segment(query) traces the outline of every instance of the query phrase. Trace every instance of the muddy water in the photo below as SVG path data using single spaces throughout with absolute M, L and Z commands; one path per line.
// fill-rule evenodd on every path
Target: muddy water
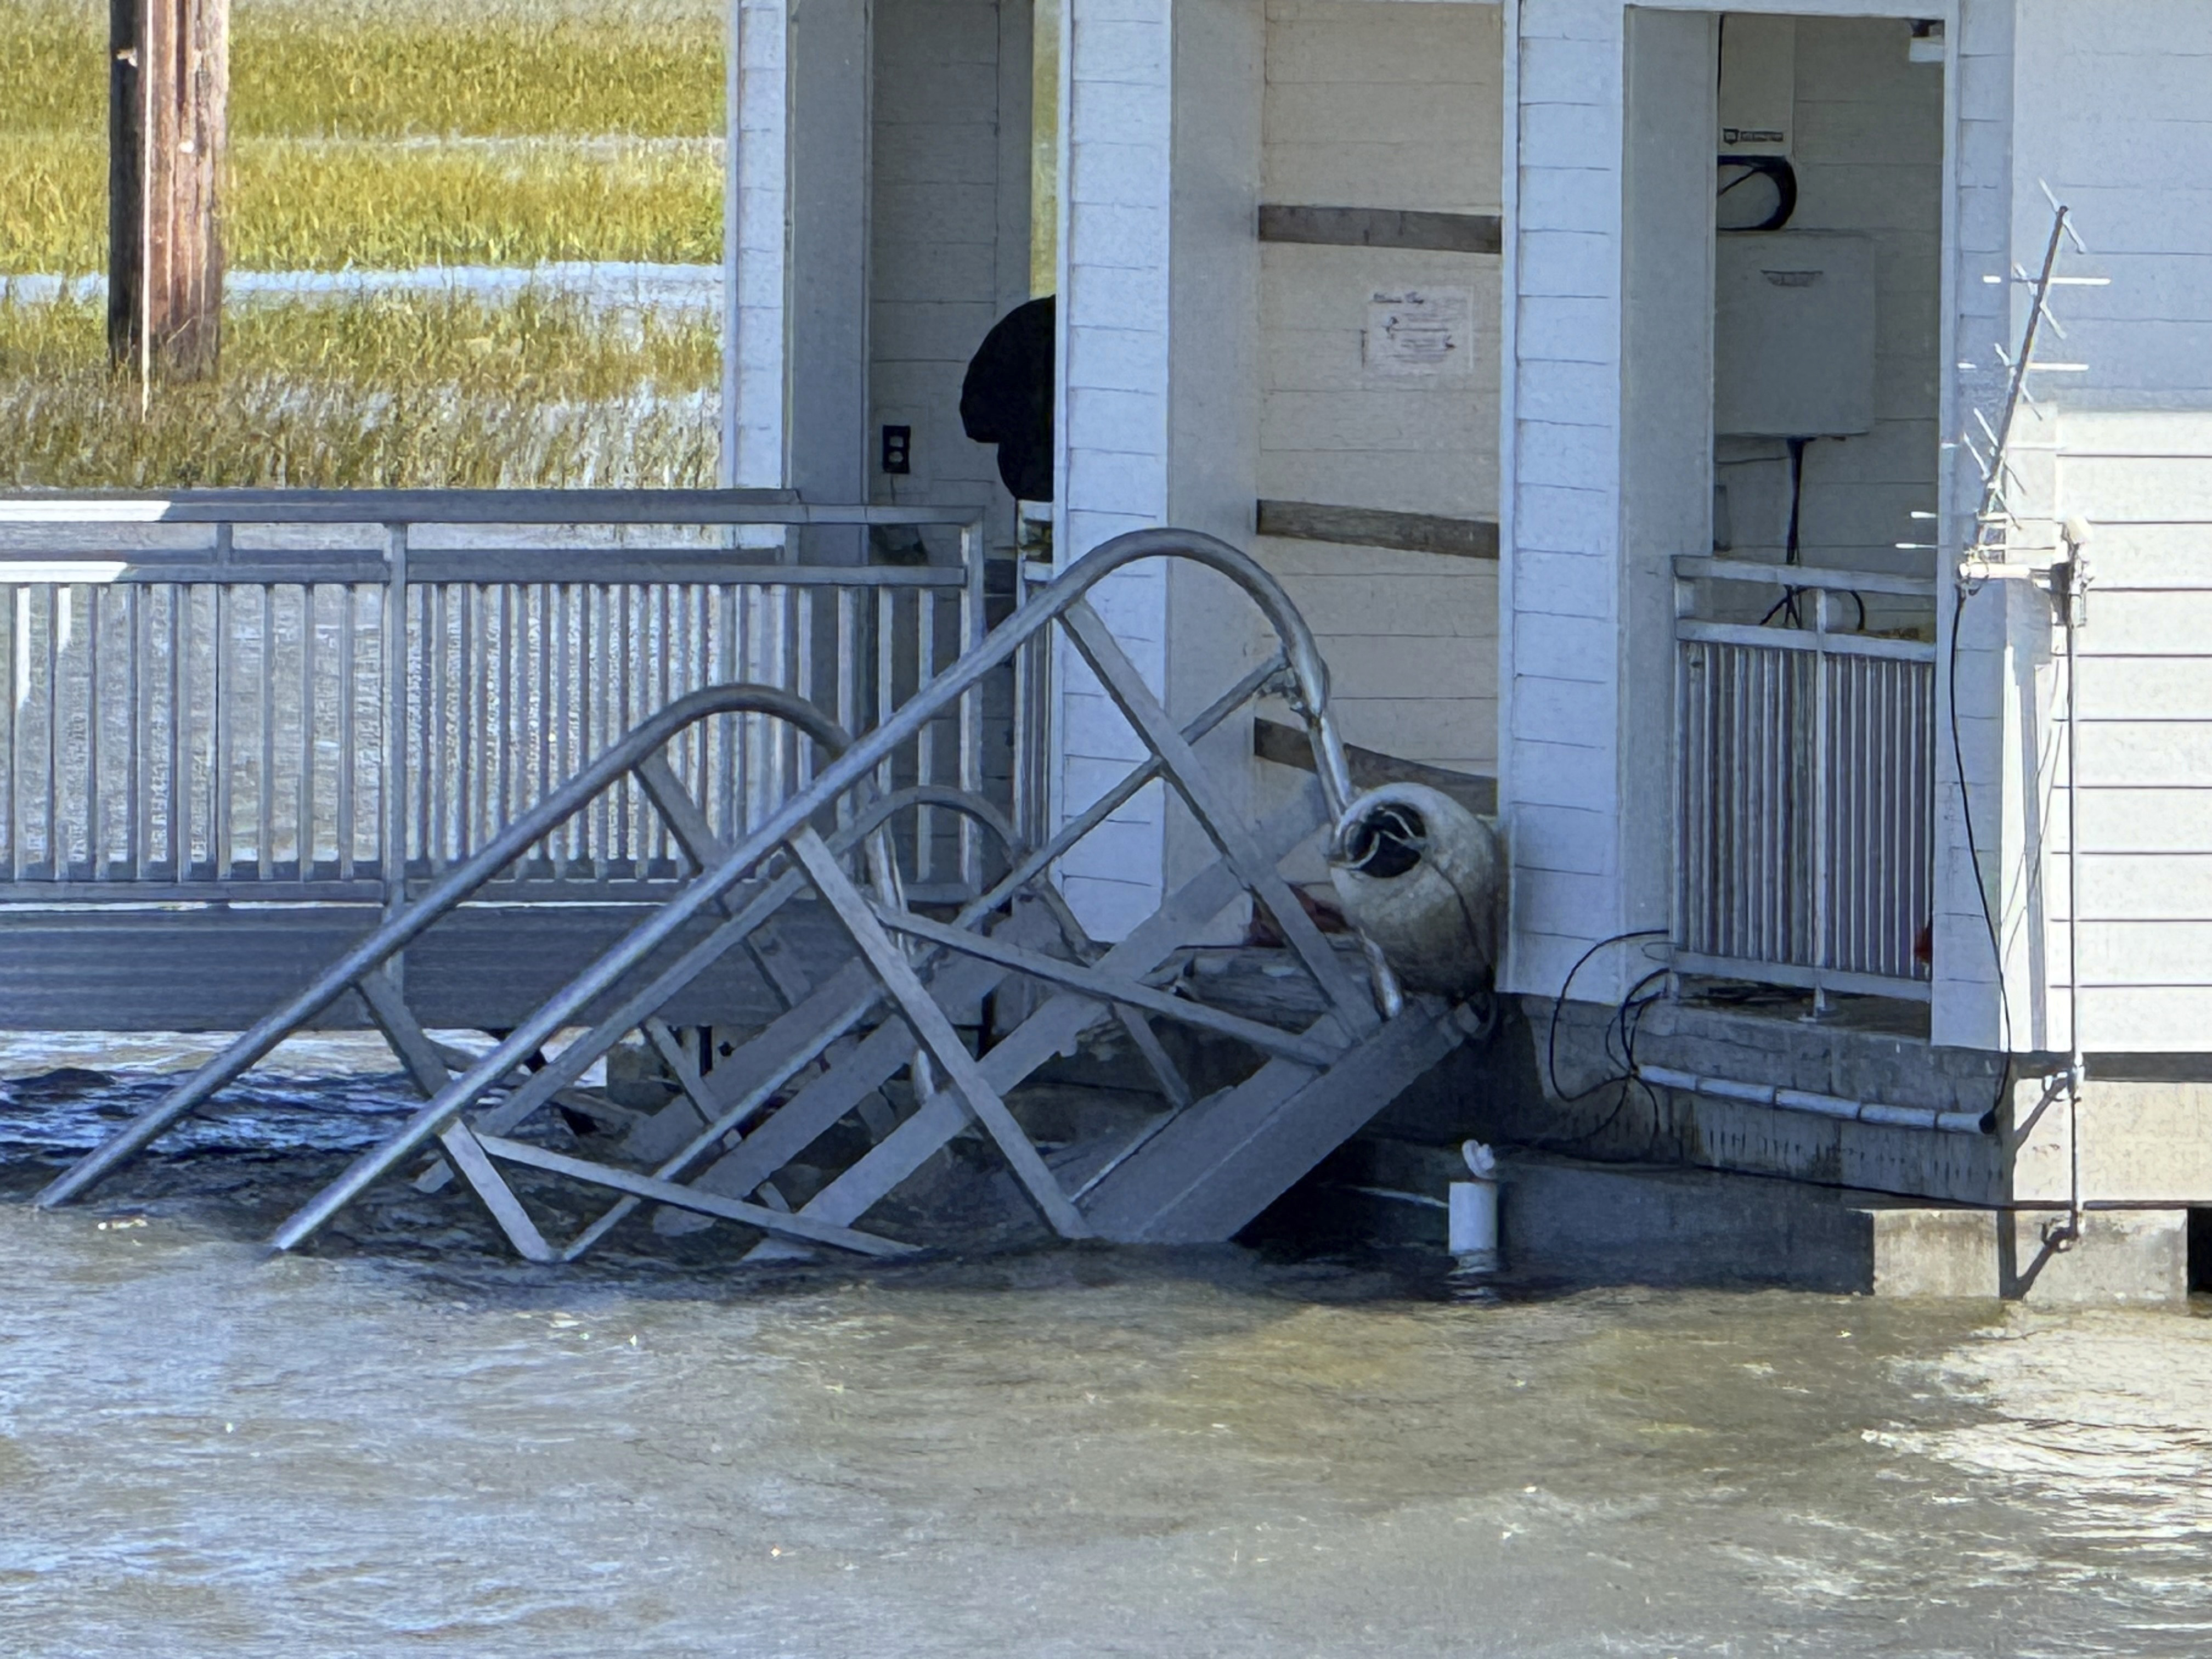
M 460 1220 L 441 1250 L 356 1247 L 269 1262 L 257 1247 L 267 1219 L 341 1158 L 380 1085 L 276 1083 L 165 1164 L 130 1174 L 91 1207 L 42 1216 L 20 1199 L 132 1091 L 70 1078 L 12 1086 L 0 1112 L 0 1652 L 44 1655 L 1942 1655 L 2201 1654 L 2212 1650 L 2212 1321 L 2148 1314 L 2033 1315 L 1988 1304 L 1911 1308 L 1791 1295 L 1599 1291 L 1482 1304 L 1371 1263 L 1086 1249 L 744 1278 L 704 1254 L 671 1266 L 649 1250 L 562 1271 L 515 1267 Z

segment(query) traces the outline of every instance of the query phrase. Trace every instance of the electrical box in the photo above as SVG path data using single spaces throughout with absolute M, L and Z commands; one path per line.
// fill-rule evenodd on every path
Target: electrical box
M 1718 150 L 1724 155 L 1789 156 L 1792 149 L 1796 96 L 1796 20 L 1793 17 L 1729 13 L 1722 19 L 1717 98 L 1720 125 Z
M 1719 235 L 1716 273 L 1714 429 L 1719 436 L 1816 437 L 1863 434 L 1873 427 L 1877 318 L 1875 245 L 1866 235 L 1806 232 L 1746 233 Z

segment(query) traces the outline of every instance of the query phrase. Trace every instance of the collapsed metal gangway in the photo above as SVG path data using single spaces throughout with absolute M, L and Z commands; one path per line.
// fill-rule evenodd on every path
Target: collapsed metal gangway
M 283 1224 L 271 1242 L 281 1250 L 301 1246 L 374 1185 L 412 1166 L 426 1188 L 465 1179 L 525 1258 L 574 1261 L 645 1205 L 742 1224 L 788 1244 L 897 1256 L 915 1247 L 859 1224 L 871 1210 L 971 1126 L 989 1139 L 1045 1220 L 1062 1237 L 1181 1243 L 1227 1238 L 1481 1024 L 1463 1002 L 1403 991 L 1379 948 L 1332 944 L 1279 871 L 1285 857 L 1322 832 L 1340 845 L 1360 819 L 1328 708 L 1327 672 L 1307 627 L 1279 586 L 1249 556 L 1209 537 L 1156 530 L 1122 536 L 1079 561 L 860 739 L 789 691 L 740 684 L 693 692 L 636 727 L 41 1193 L 46 1207 L 80 1198 L 342 1000 L 358 997 L 426 1103 Z M 690 863 L 680 890 L 479 1058 L 434 1042 L 407 1005 L 403 953 L 564 823 L 627 778 L 634 778 Z M 1023 847 L 997 809 L 969 793 L 939 784 L 878 793 L 881 763 L 915 732 L 1030 642 L 1059 630 L 1143 742 L 1148 757 L 1039 846 Z M 1194 561 L 1240 586 L 1273 627 L 1277 649 L 1194 720 L 1175 721 L 1087 600 L 1091 588 L 1123 565 L 1153 556 Z M 1166 781 L 1218 854 L 1110 947 L 1085 938 L 1054 879 L 1069 852 L 1156 780 Z M 1106 1020 L 1126 1034 L 1157 1084 L 1158 1108 L 1126 1138 L 1062 1177 L 1008 1108 L 1008 1094 Z M 663 752 L 697 722 L 734 712 L 772 716 L 803 732 L 822 756 L 814 780 L 732 845 L 720 838 Z M 1323 1011 L 1296 1030 L 1209 1003 L 1179 970 L 1188 947 L 1243 896 L 1267 915 Z M 1285 697 L 1312 738 L 1317 772 L 1288 804 L 1253 823 L 1192 746 L 1241 708 L 1268 695 Z M 655 1046 L 679 1091 L 667 1108 L 633 1126 L 614 1155 L 586 1157 L 528 1137 L 592 1067 L 638 1031 Z M 884 830 L 899 814 L 925 807 L 964 814 L 1000 844 L 1006 872 L 949 917 L 930 918 L 907 903 Z M 744 950 L 774 984 L 785 1011 L 706 1071 L 673 1039 L 661 1012 L 728 954 Z M 1162 1020 L 1230 1042 L 1250 1055 L 1253 1068 L 1231 1085 L 1197 1096 L 1158 1034 Z M 774 1180 L 845 1119 L 866 1117 L 866 1149 L 795 1211 L 783 1206 Z M 552 1239 L 504 1172 L 517 1167 L 564 1178 L 610 1200 L 568 1237 Z M 778 931 L 806 916 L 830 918 L 845 946 L 841 964 L 810 980 L 778 946 Z M 979 1054 L 954 1017 L 1018 982 L 1030 988 L 1030 1011 Z M 903 1074 L 908 1111 L 887 1113 L 883 1086 Z

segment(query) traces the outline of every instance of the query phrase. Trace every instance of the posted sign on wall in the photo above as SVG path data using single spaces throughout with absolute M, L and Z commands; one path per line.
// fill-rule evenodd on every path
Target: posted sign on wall
M 1471 372 L 1473 358 L 1471 331 L 1473 308 L 1471 290 L 1461 287 L 1373 291 L 1370 296 L 1364 358 L 1369 374 L 1394 378 L 1443 379 L 1458 377 Z

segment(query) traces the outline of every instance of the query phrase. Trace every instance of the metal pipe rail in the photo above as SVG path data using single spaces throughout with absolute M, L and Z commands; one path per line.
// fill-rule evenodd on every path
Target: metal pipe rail
M 529 1258 L 574 1255 L 641 1201 L 663 1201 L 814 1242 L 879 1252 L 888 1242 L 849 1231 L 849 1222 L 969 1121 L 988 1132 L 1045 1218 L 1065 1237 L 1085 1237 L 1091 1227 L 1007 1110 L 1002 1091 L 1108 1012 L 1172 1018 L 1241 1037 L 1270 1059 L 1241 1091 L 1267 1104 L 1339 1115 L 1359 1103 L 1370 1113 L 1459 1038 L 1445 1011 L 1424 1005 L 1414 1018 L 1382 968 L 1364 987 L 1319 932 L 1274 867 L 1285 850 L 1340 814 L 1350 785 L 1328 708 L 1328 677 L 1310 632 L 1278 584 L 1243 553 L 1202 535 L 1149 531 L 1120 538 L 1078 562 L 880 725 L 828 760 L 813 781 L 734 843 L 721 843 L 652 749 L 677 732 L 681 716 L 651 723 L 619 750 L 702 866 L 683 889 L 457 1077 L 436 1060 L 413 1066 L 428 1102 L 283 1225 L 272 1243 L 289 1249 L 435 1138 Z M 895 808 L 861 799 L 896 745 L 1053 629 L 1063 630 L 1152 754 L 1112 794 L 1122 799 L 1158 776 L 1180 792 L 1221 856 L 1124 942 L 1090 962 L 1072 962 L 971 933 L 1095 828 L 1110 805 L 1079 815 L 1016 866 L 941 932 L 914 925 L 890 893 L 866 897 L 842 871 L 836 846 L 876 830 Z M 599 1179 L 623 1199 L 562 1252 L 547 1243 L 491 1165 L 493 1157 L 592 1180 L 589 1164 L 499 1137 L 809 886 L 848 936 L 857 959 L 801 994 L 706 1084 L 682 1078 L 696 1121 L 653 1175 L 608 1168 Z M 1279 657 L 1186 726 L 1172 721 L 1085 599 L 1097 581 L 1138 558 L 1192 559 L 1242 586 L 1276 631 Z M 672 1179 L 817 1064 L 826 1068 L 725 1159 L 764 1159 L 763 1141 L 798 1152 L 866 1091 L 911 1060 L 923 1103 L 915 1115 L 808 1206 L 803 1230 L 742 1199 L 777 1165 L 733 1180 L 735 1192 L 692 1202 Z M 1145 980 L 1241 890 L 1265 908 L 1325 996 L 1330 1012 L 1303 1034 L 1274 1031 L 1160 993 Z M 49 1205 L 79 1194 L 351 984 L 368 998 L 404 1059 L 409 1018 L 376 964 L 492 868 L 488 854 L 417 902 L 150 1113 L 40 1194 Z M 1249 697 L 1284 680 L 1313 740 L 1326 811 L 1303 801 L 1256 830 L 1243 821 L 1189 746 Z M 938 999 L 980 996 L 1014 972 L 1060 989 L 979 1061 L 956 1033 Z M 496 1107 L 465 1118 L 580 1016 L 619 991 L 619 1004 Z M 632 975 L 710 909 L 725 918 L 645 985 L 623 990 Z M 1147 1049 L 1174 1110 L 1189 1102 L 1154 1042 Z M 544 811 L 578 811 L 581 789 L 611 777 L 612 760 Z M 1176 1195 L 1194 1191 L 1185 1166 L 1164 1170 Z M 916 957 L 893 939 L 897 931 L 939 947 Z M 815 826 L 842 808 L 843 826 L 827 842 Z M 535 821 L 515 825 L 508 845 L 544 829 Z M 767 878 L 741 904 L 733 890 L 749 878 Z M 864 1038 L 856 1030 L 879 1006 L 886 1017 Z M 858 1043 L 840 1059 L 830 1051 L 850 1035 Z
M 643 774 L 673 737 L 701 720 L 722 713 L 760 712 L 787 722 L 834 753 L 848 749 L 850 738 L 818 709 L 779 688 L 735 684 L 693 693 L 652 717 L 503 831 L 497 838 L 405 906 L 293 998 L 242 1034 L 124 1130 L 66 1170 L 38 1195 L 38 1204 L 47 1208 L 70 1201 L 267 1056 L 276 1046 L 390 962 L 434 924 L 477 894 L 529 848 L 627 775 Z M 646 781 L 655 800 L 667 799 L 665 772 Z M 501 1073 L 502 1079 L 537 1052 L 535 1044 Z M 678 813 L 670 811 L 672 830 L 678 827 Z
M 391 902 L 453 865 L 653 709 L 708 684 L 777 684 L 822 706 L 850 731 L 878 722 L 986 630 L 983 525 L 974 509 L 826 506 L 766 491 L 222 491 L 162 496 L 0 497 L 0 672 L 17 690 L 0 730 L 0 902 Z M 626 787 L 515 868 L 507 897 L 569 902 L 650 901 L 676 879 L 677 849 L 638 791 Z M 768 720 L 733 719 L 697 731 L 673 763 L 726 835 L 809 780 L 808 755 Z M 982 790 L 987 719 L 1021 720 L 1018 706 L 987 717 L 981 689 L 915 735 L 880 769 L 879 787 L 940 782 Z M 973 833 L 929 811 L 901 830 L 912 884 L 939 897 L 965 897 L 984 878 Z M 894 526 L 958 542 L 957 564 L 801 563 L 799 539 Z M 1016 772 L 1035 769 L 1038 734 L 1018 732 Z
M 281 1228 L 273 1242 L 278 1249 L 295 1249 L 532 1055 L 640 961 L 787 842 L 801 857 L 818 888 L 835 889 L 835 878 L 809 847 L 808 823 L 823 806 L 869 777 L 890 750 L 1033 638 L 1081 607 L 1077 641 L 1126 713 L 1158 708 L 1085 600 L 1091 589 L 1117 568 L 1146 557 L 1180 556 L 1213 568 L 1246 590 L 1275 628 L 1295 689 L 1297 706 L 1310 725 L 1325 796 L 1337 811 L 1350 796 L 1348 769 L 1327 713 L 1328 672 L 1309 629 L 1279 584 L 1249 556 L 1216 538 L 1180 531 L 1141 531 L 1123 535 L 1085 556 L 891 717 L 828 765 L 807 789 L 779 807 L 726 856 L 412 1116 L 398 1133 L 362 1156 L 345 1174 Z M 900 980 L 898 1001 L 973 1110 L 984 1119 L 1035 1200 L 1064 1237 L 1086 1237 L 1089 1231 L 962 1049 L 925 993 L 879 952 L 872 958 L 879 976 Z M 1333 951 L 1270 869 L 1263 875 L 1255 853 L 1238 859 L 1279 927 L 1346 1015 L 1353 1012 Z M 1166 769 L 1187 794 L 1205 795 L 1204 776 L 1180 734 L 1155 727 L 1144 732 Z M 1216 838 L 1235 836 L 1227 816 L 1191 801 Z M 841 916 L 857 938 L 881 937 L 880 927 L 848 907 Z M 1346 1021 L 1362 1036 L 1377 1023 L 1370 1008 Z
M 1677 558 L 1674 969 L 1811 989 L 1818 1008 L 1832 991 L 1926 1000 L 1931 969 L 1921 944 L 1933 915 L 1935 691 L 1933 640 L 1845 631 L 1834 611 L 1849 595 L 1925 605 L 1932 624 L 1936 583 L 1925 579 L 1698 556 Z M 1698 583 L 1779 595 L 1764 623 L 1713 619 L 1693 613 Z M 1769 625 L 1784 605 L 1801 600 L 1809 615 L 1802 627 Z

